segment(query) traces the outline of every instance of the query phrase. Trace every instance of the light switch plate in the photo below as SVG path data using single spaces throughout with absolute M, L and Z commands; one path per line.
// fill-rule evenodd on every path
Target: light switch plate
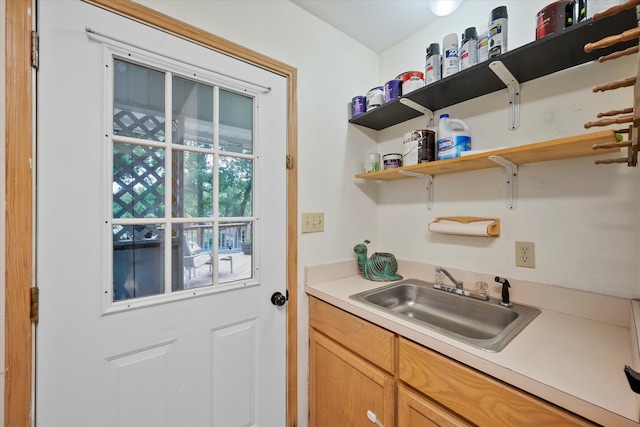
M 302 233 L 320 232 L 324 232 L 324 213 L 302 213 Z

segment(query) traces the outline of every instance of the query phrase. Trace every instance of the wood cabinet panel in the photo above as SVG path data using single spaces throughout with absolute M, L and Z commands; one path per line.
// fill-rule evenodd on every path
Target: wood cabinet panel
M 446 411 L 424 397 L 413 392 L 400 384 L 398 388 L 398 426 L 403 427 L 472 427 L 472 425 Z
M 399 379 L 413 387 L 460 416 L 480 426 L 504 427 L 521 426 L 593 426 L 594 424 L 512 387 L 406 339 L 400 337 L 399 350 Z
M 350 314 L 342 310 L 310 296 L 309 303 L 309 320 L 310 326 L 323 333 L 365 359 L 388 372 L 393 374 L 395 365 L 394 334 L 382 328 Z
M 373 425 L 367 416 L 367 411 L 372 411 L 385 427 L 393 427 L 395 411 L 394 387 L 395 379 L 316 331 L 310 330 L 310 389 L 309 393 L 310 419 L 309 426 L 314 427 L 335 427 L 339 426 L 360 427 L 369 427 Z

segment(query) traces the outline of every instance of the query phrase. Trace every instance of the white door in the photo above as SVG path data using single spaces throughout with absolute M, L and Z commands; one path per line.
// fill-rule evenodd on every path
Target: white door
M 38 427 L 284 426 L 285 422 L 286 307 L 272 304 L 272 294 L 286 290 L 286 168 L 286 82 L 284 78 L 81 2 L 80 1 L 39 1 L 40 69 L 38 74 L 37 241 L 37 283 L 40 289 L 40 321 L 37 328 L 36 373 L 36 419 Z

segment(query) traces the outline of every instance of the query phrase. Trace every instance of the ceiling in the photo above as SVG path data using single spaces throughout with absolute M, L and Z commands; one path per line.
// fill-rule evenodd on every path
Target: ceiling
M 429 8 L 429 2 L 425 0 L 289 0 L 293 3 L 304 9 L 313 15 L 354 39 L 378 54 L 401 41 L 432 23 L 436 18 Z

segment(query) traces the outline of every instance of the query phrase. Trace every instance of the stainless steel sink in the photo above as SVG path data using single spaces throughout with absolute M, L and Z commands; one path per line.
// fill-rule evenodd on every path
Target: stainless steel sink
M 538 308 L 513 303 L 512 307 L 502 307 L 497 300 L 482 301 L 433 289 L 432 283 L 414 279 L 405 280 L 350 296 L 350 298 L 445 335 L 489 352 L 499 352 L 541 312 Z

